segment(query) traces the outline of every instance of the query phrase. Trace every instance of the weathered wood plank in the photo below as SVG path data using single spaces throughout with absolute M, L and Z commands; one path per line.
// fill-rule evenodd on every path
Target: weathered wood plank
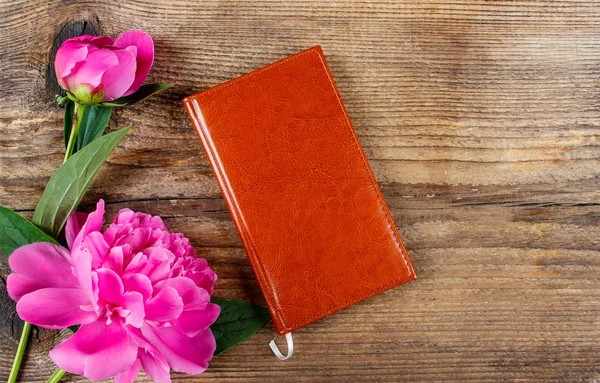
M 53 40 L 70 20 L 87 20 L 99 34 L 116 35 L 125 29 L 140 28 L 154 35 L 157 57 L 150 80 L 174 83 L 178 86 L 140 105 L 114 113 L 109 127 L 115 130 L 133 122 L 134 128 L 111 157 L 81 205 L 89 210 L 98 198 L 105 198 L 109 217 L 125 206 L 163 216 L 170 229 L 185 232 L 199 252 L 219 273 L 216 295 L 264 302 L 207 161 L 179 101 L 186 95 L 212 86 L 316 44 L 322 45 L 349 112 L 419 274 L 419 280 L 380 295 L 297 332 L 295 357 L 284 363 L 277 361 L 266 346 L 274 331 L 270 326 L 237 348 L 217 357 L 201 378 L 175 374 L 174 381 L 262 382 L 266 380 L 319 382 L 338 381 L 471 381 L 592 382 L 600 379 L 600 347 L 600 103 L 600 5 L 593 1 L 381 1 L 227 2 L 177 0 L 166 3 L 155 0 L 80 2 L 6 0 L 0 7 L 0 202 L 30 217 L 46 183 L 62 159 L 62 116 L 46 86 L 46 69 Z M 29 382 L 45 380 L 54 369 L 46 353 L 69 332 L 35 331 L 20 380 Z M 0 378 L 8 375 L 21 324 L 2 284 L 0 298 Z M 5 261 L 0 262 L 0 275 L 10 273 Z M 82 382 L 86 379 L 72 376 L 64 381 Z

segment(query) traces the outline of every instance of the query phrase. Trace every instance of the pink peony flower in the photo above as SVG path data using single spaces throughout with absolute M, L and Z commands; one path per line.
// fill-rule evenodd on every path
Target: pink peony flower
M 151 36 L 139 30 L 130 30 L 122 34 L 115 40 L 109 37 L 84 35 L 66 40 L 57 51 L 55 62 L 55 69 L 58 81 L 62 87 L 73 95 L 83 104 L 94 104 L 103 101 L 111 101 L 131 94 L 138 90 L 145 80 L 153 63 L 154 57 L 154 46 Z
M 209 302 L 217 276 L 208 266 L 206 260 L 197 257 L 187 238 L 180 234 L 169 233 L 160 217 L 123 209 L 102 234 L 104 202 L 99 200 L 96 211 L 89 214 L 75 213 L 70 216 L 65 229 L 66 239 L 70 249 L 44 242 L 21 246 L 8 259 L 14 273 L 8 276 L 7 286 L 10 296 L 17 301 L 17 312 L 22 319 L 45 328 L 59 329 L 74 325 L 82 325 L 76 333 L 50 351 L 50 356 L 59 367 L 69 372 L 83 375 L 92 380 L 102 380 L 114 376 L 116 383 L 133 382 L 141 368 L 156 382 L 170 382 L 170 369 L 191 374 L 203 373 L 216 348 L 215 339 L 209 327 L 218 318 L 220 307 Z

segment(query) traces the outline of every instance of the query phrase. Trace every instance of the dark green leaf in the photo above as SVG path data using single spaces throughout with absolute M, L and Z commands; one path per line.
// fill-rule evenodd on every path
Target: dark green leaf
M 233 347 L 253 335 L 270 320 L 270 315 L 268 310 L 262 307 L 240 301 L 212 297 L 211 302 L 220 306 L 221 311 L 217 321 L 210 327 L 216 339 L 217 347 L 215 353 L 217 355 Z
M 140 87 L 136 92 L 128 96 L 122 97 L 112 101 L 103 102 L 99 105 L 114 107 L 125 106 L 129 106 L 137 103 L 143 100 L 160 91 L 167 89 L 174 84 L 145 84 Z
M 71 329 L 74 333 L 79 329 L 80 325 L 72 325 L 74 326 L 70 326 L 67 328 Z
M 64 119 L 64 139 L 65 149 L 67 148 L 68 144 L 69 137 L 71 133 L 73 122 L 73 117 L 75 106 L 74 102 L 65 97 L 66 101 Z
M 0 250 L 7 259 L 14 250 L 21 246 L 37 242 L 49 242 L 58 244 L 53 238 L 49 236 L 30 222 L 15 212 L 5 207 L 0 206 Z
M 130 127 L 110 133 L 99 138 L 68 159 L 50 179 L 33 215 L 33 223 L 48 234 L 55 237 L 60 233 L 68 217 L 77 207 L 81 199 L 92 182 L 101 166 L 118 143 L 128 131 Z
M 90 105 L 83 108 L 83 114 L 78 133 L 76 145 L 74 149 L 74 153 L 80 150 L 94 140 L 102 136 L 111 116 L 112 108 L 98 105 Z

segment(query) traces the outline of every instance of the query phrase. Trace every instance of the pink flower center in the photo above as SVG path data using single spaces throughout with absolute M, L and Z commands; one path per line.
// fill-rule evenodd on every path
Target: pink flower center
M 106 324 L 109 325 L 112 323 L 113 319 L 113 315 L 117 315 L 119 318 L 123 318 L 124 319 L 130 315 L 131 311 L 131 310 L 109 303 L 108 302 L 105 306 L 105 312 L 104 314 L 106 318 Z

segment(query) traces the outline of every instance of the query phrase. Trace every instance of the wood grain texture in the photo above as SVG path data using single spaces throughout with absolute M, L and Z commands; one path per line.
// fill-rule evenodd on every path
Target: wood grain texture
M 350 1 L 256 2 L 234 1 L 77 1 L 4 0 L 0 5 L 0 203 L 30 217 L 48 179 L 63 157 L 61 111 L 53 105 L 53 94 L 46 87 L 46 69 L 53 40 L 70 20 L 87 20 L 99 34 L 115 35 L 130 28 L 141 28 L 155 37 L 156 61 L 149 80 L 179 85 L 143 104 L 114 112 L 109 128 L 115 130 L 133 122 L 134 128 L 108 161 L 82 204 L 88 210 L 100 196 L 107 201 L 109 217 L 123 207 L 162 215 L 171 229 L 184 232 L 219 274 L 216 295 L 262 303 L 261 295 L 205 156 L 179 101 L 186 95 L 210 87 L 308 47 L 321 43 L 359 136 L 418 271 L 419 280 L 380 295 L 295 333 L 296 354 L 290 361 L 278 362 L 266 345 L 274 333 L 269 326 L 242 345 L 214 359 L 209 370 L 199 378 L 174 373 L 173 381 L 256 382 L 404 381 L 427 382 L 600 382 L 600 63 L 600 4 L 594 1 Z M 35 331 L 20 378 L 24 382 L 44 381 L 54 370 L 46 352 L 68 332 Z M 0 289 L 0 378 L 7 378 L 21 325 L 3 284 Z M 7 262 L 1 261 L 1 276 L 9 273 Z M 69 376 L 63 381 L 84 382 L 84 378 Z

